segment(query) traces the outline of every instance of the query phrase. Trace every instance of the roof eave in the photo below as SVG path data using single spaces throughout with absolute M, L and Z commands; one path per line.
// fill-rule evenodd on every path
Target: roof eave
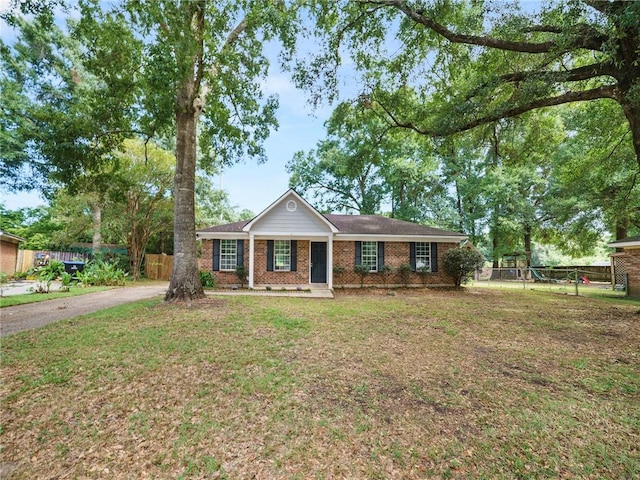
M 636 247 L 640 247 L 640 240 L 636 241 L 634 241 L 626 242 L 623 241 L 610 243 L 607 245 L 612 248 L 621 248 Z
M 230 238 L 234 239 L 245 238 L 249 238 L 248 233 L 241 231 L 235 231 L 231 232 L 223 231 L 217 231 L 213 232 L 209 231 L 205 231 L 201 232 L 196 232 L 196 239 L 209 239 Z
M 0 231 L 0 239 L 13 243 L 17 244 L 21 242 L 25 242 L 26 241 L 24 238 L 5 232 Z
M 379 241 L 400 242 L 405 241 L 409 242 L 420 241 L 426 241 L 444 243 L 459 243 L 468 238 L 466 235 L 448 235 L 426 234 L 396 235 L 398 234 L 351 234 L 347 233 L 343 234 L 335 234 L 334 240 L 339 241 Z

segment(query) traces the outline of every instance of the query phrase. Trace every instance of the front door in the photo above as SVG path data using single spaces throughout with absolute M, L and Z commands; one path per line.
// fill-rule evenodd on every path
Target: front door
M 311 283 L 327 283 L 327 244 L 324 242 L 311 242 Z

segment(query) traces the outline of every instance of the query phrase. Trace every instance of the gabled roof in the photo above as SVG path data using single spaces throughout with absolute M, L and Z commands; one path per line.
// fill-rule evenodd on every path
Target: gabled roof
M 289 196 L 293 196 L 295 200 L 306 206 L 313 215 L 328 227 L 331 232 L 337 232 L 336 227 L 324 216 L 310 204 L 305 199 L 292 189 L 289 189 L 268 207 L 246 224 L 242 229 L 243 231 L 248 232 L 250 231 L 252 226 L 268 214 Z
M 247 237 L 252 227 L 273 211 L 275 216 L 280 215 L 279 211 L 274 209 L 283 205 L 287 199 L 287 209 L 290 213 L 296 210 L 296 201 L 305 207 L 304 211 L 309 213 L 316 223 L 334 234 L 339 238 L 347 240 L 366 240 L 369 235 L 374 240 L 385 240 L 385 237 L 398 238 L 403 237 L 411 241 L 412 237 L 430 237 L 435 240 L 455 242 L 465 240 L 467 236 L 459 232 L 445 230 L 379 215 L 357 215 L 321 214 L 294 190 L 290 189 L 253 219 L 199 229 L 196 236 L 207 238 L 215 238 L 219 233 L 220 237 L 233 238 Z M 289 202 L 295 204 L 289 209 Z M 302 220 L 298 216 L 297 221 Z
M 640 236 L 636 236 L 632 237 L 628 237 L 608 244 L 609 247 L 617 248 L 628 247 L 640 246 Z
M 335 232 L 342 235 L 414 236 L 458 237 L 462 240 L 468 237 L 464 234 L 391 218 L 375 215 L 354 215 L 326 214 L 323 217 L 334 226 Z M 238 222 L 210 227 L 198 230 L 198 234 L 207 233 L 242 234 L 247 231 L 247 225 L 254 220 L 244 220 Z

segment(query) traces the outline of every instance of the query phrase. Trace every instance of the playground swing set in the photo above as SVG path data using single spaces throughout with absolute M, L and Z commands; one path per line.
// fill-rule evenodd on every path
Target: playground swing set
M 586 275 L 582 275 L 578 276 L 577 270 L 560 279 L 556 279 L 550 278 L 546 276 L 542 273 L 537 270 L 533 267 L 529 267 L 529 271 L 530 271 L 533 277 L 535 282 L 554 283 L 571 283 L 575 282 L 577 276 L 577 282 L 587 285 L 591 283 Z

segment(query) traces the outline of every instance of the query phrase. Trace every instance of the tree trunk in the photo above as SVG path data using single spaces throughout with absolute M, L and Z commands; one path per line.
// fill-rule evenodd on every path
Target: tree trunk
M 130 272 L 132 276 L 133 281 L 138 281 L 140 276 L 140 259 L 141 255 L 140 253 L 141 249 L 137 241 L 136 234 L 131 239 L 128 246 L 128 250 L 130 259 Z
M 91 203 L 92 213 L 92 226 L 93 230 L 92 245 L 92 254 L 94 255 L 98 254 L 101 248 L 101 205 L 97 202 Z
M 523 277 L 529 280 L 529 276 L 531 264 L 532 248 L 532 232 L 531 226 L 527 224 L 524 227 L 524 239 L 523 237 L 525 253 L 526 261 L 526 269 L 524 273 L 523 272 Z
M 197 263 L 197 248 L 195 226 L 195 182 L 196 160 L 196 131 L 200 109 L 195 106 L 192 94 L 193 90 L 192 79 L 179 88 L 176 110 L 176 169 L 174 179 L 174 257 L 173 272 L 168 291 L 165 296 L 165 301 L 189 301 L 200 298 L 204 298 L 205 294 L 200 279 Z
M 632 136 L 633 145 L 636 155 L 636 159 L 638 164 L 638 168 L 640 168 L 640 106 L 634 105 L 623 105 L 623 109 L 629 123 Z

